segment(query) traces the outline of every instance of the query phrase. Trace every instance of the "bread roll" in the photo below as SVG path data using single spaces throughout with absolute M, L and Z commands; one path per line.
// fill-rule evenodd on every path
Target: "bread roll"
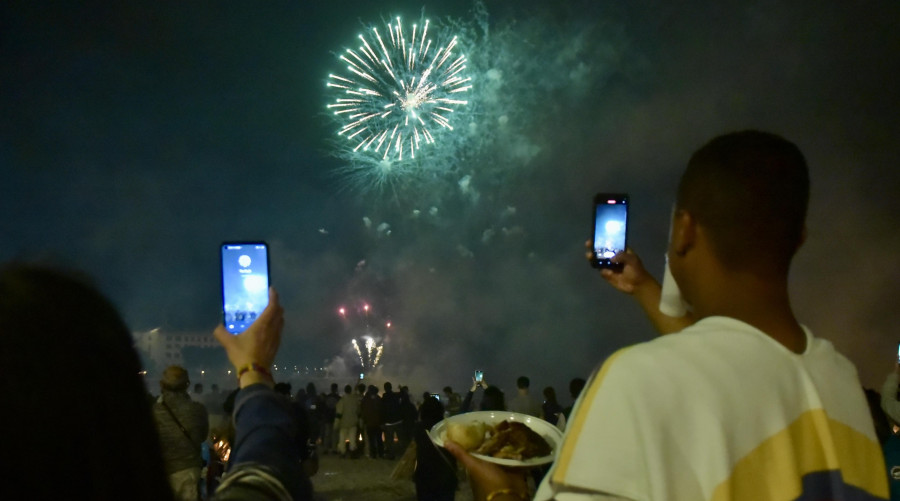
M 470 451 L 478 448 L 484 440 L 487 426 L 482 422 L 478 421 L 473 423 L 465 424 L 453 422 L 448 423 L 446 433 L 447 439 L 457 443 L 466 450 Z

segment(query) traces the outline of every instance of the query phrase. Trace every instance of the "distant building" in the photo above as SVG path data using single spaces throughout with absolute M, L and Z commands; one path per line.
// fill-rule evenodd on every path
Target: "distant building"
M 147 331 L 141 332 L 134 332 L 133 336 L 136 348 L 150 365 L 160 369 L 164 368 L 170 365 L 184 365 L 183 349 L 188 347 L 221 349 L 220 345 L 209 332 L 164 332 L 158 328 Z
M 166 332 L 158 328 L 147 331 L 133 332 L 134 344 L 141 357 L 145 370 L 145 383 L 152 391 L 156 388 L 159 376 L 163 369 L 170 365 L 181 365 L 190 371 L 192 382 L 207 383 L 216 383 L 227 388 L 233 381 L 232 369 L 222 347 L 210 332 Z M 272 366 L 274 378 L 279 381 L 291 381 L 298 388 L 313 380 L 318 381 L 330 376 L 329 372 L 323 367 L 292 365 L 276 363 Z M 185 360 L 185 349 L 192 352 L 189 360 Z M 197 349 L 203 349 L 204 353 L 199 353 Z

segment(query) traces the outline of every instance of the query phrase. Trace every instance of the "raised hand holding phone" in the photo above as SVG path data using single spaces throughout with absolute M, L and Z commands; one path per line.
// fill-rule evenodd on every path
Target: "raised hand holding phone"
M 239 383 L 241 388 L 258 382 L 262 382 L 270 385 L 274 384 L 270 371 L 279 347 L 281 334 L 284 325 L 283 310 L 279 302 L 277 292 L 269 288 L 267 306 L 255 321 L 242 333 L 234 335 L 227 330 L 224 324 L 220 324 L 214 331 L 214 336 L 225 349 L 229 360 L 238 372 L 248 367 L 244 374 L 239 374 Z

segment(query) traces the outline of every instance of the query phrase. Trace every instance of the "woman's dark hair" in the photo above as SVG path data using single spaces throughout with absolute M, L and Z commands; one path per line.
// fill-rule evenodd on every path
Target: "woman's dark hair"
M 8 463 L 4 475 L 9 479 L 0 490 L 0 498 L 15 498 L 2 491 L 8 488 L 19 492 L 24 488 L 32 499 L 62 499 L 66 498 L 171 500 L 172 496 L 164 470 L 158 437 L 131 334 L 113 305 L 82 277 L 70 273 L 32 265 L 16 264 L 0 268 L 0 318 L 2 322 L 0 360 L 4 373 L 1 385 L 8 422 L 5 447 L 15 453 L 15 460 Z M 52 388 L 67 381 L 77 382 L 78 391 L 51 392 Z
M 497 387 L 494 386 L 490 386 L 485 389 L 481 402 L 481 410 L 486 410 L 505 411 L 506 409 L 505 401 L 503 392 Z
M 554 404 L 558 403 L 554 388 L 550 386 L 546 386 L 543 391 L 543 394 L 547 402 Z
M 438 399 L 429 397 L 425 399 L 420 407 L 419 412 L 420 420 L 425 428 L 425 429 L 429 429 L 442 420 L 444 416 L 444 406 Z

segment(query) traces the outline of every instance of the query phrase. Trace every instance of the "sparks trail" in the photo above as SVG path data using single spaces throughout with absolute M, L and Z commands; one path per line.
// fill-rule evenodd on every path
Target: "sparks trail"
M 371 308 L 368 303 L 364 303 L 359 307 L 354 308 L 355 313 L 342 305 L 337 311 L 344 322 L 345 328 L 352 336 L 351 345 L 359 360 L 360 366 L 363 372 L 369 372 L 375 369 L 380 363 L 384 348 L 384 337 L 393 324 L 390 320 L 378 320 L 373 322 L 370 316 Z
M 383 36 L 374 26 L 367 37 L 359 35 L 362 45 L 355 49 L 348 49 L 338 58 L 348 66 L 344 75 L 330 74 L 327 86 L 336 93 L 336 98 L 328 107 L 341 125 L 337 134 L 356 144 L 352 151 L 365 153 L 388 162 L 415 158 L 416 152 L 424 145 L 435 143 L 441 133 L 453 130 L 452 115 L 460 107 L 469 103 L 464 97 L 471 89 L 471 78 L 466 75 L 467 61 L 465 56 L 452 53 L 457 46 L 457 37 L 453 37 L 446 45 L 436 48 L 432 39 L 428 38 L 429 20 L 420 28 L 414 23 L 408 40 L 404 32 L 401 20 L 398 16 L 395 23 L 386 24 L 387 33 Z

